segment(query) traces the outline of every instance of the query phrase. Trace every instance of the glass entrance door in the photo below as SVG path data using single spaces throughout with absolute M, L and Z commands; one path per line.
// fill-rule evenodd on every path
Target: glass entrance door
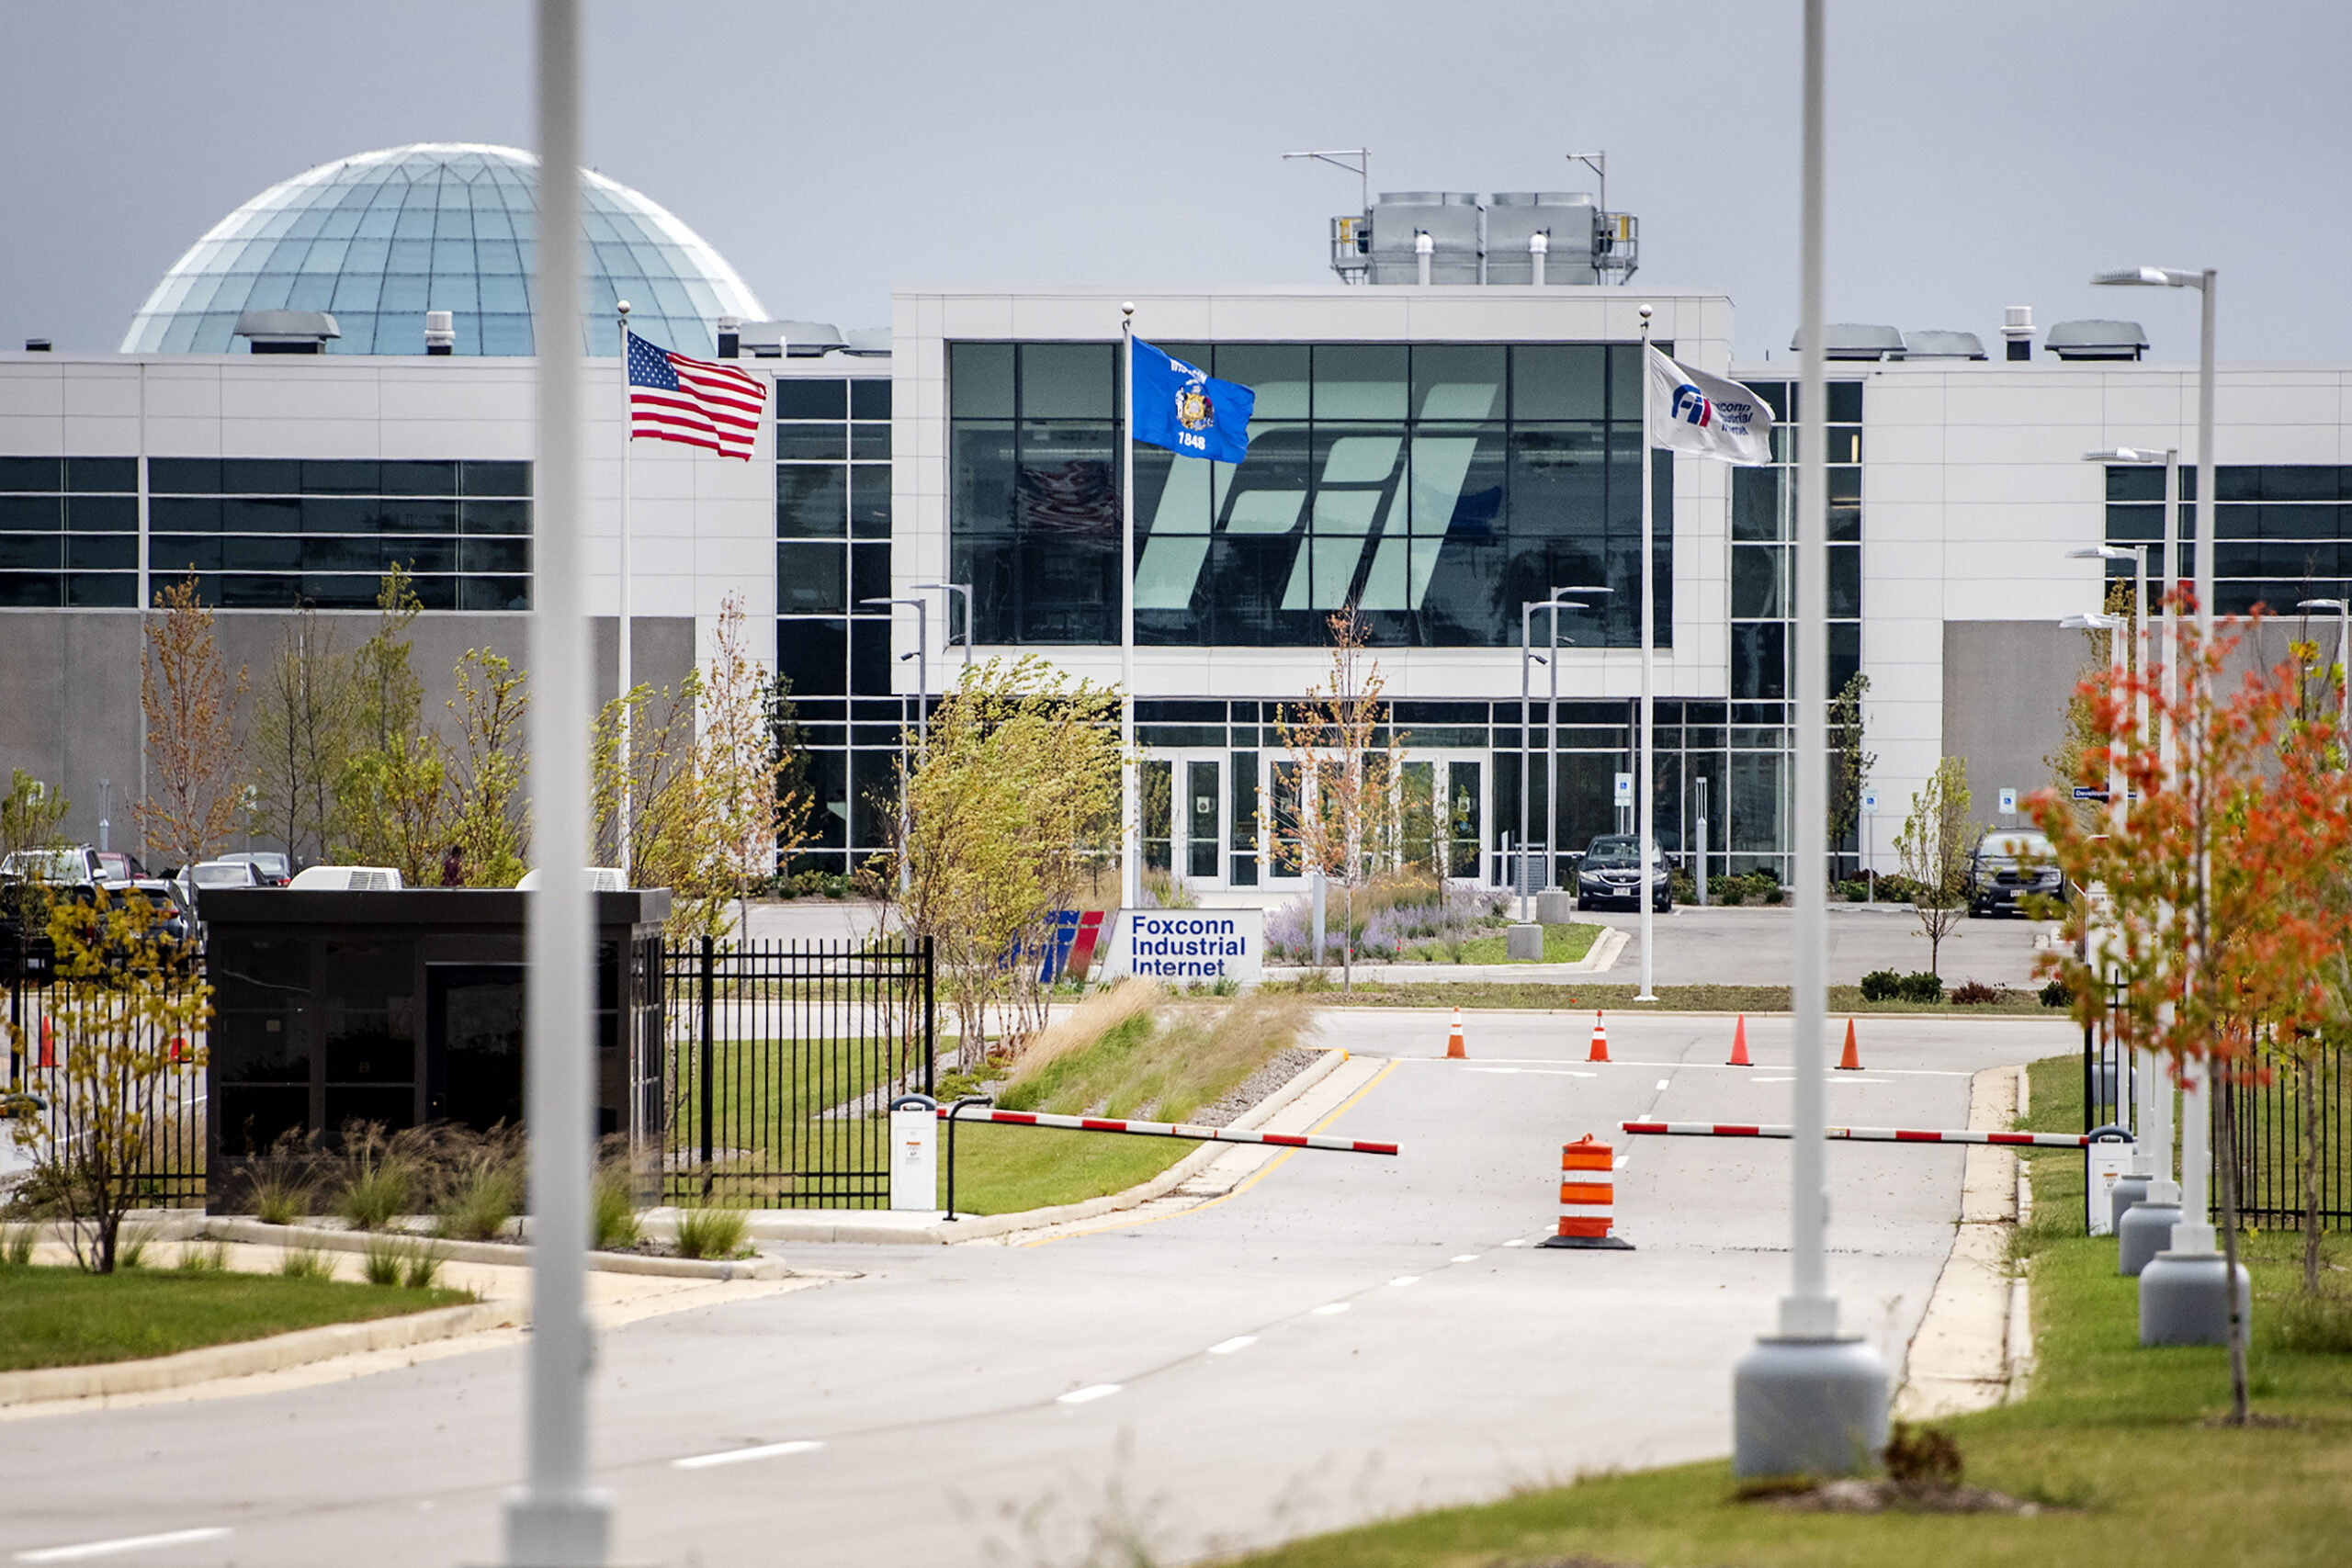
M 1182 806 L 1186 829 L 1186 879 L 1198 883 L 1213 883 L 1219 880 L 1222 837 L 1222 809 L 1221 766 L 1217 759 L 1189 760 L 1182 764 L 1186 793 Z

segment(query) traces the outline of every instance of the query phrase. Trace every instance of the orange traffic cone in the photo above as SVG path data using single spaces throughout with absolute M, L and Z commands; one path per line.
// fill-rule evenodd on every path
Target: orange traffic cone
M 1588 1061 L 1606 1063 L 1610 1060 L 1604 1018 L 1601 1010 L 1596 1010 L 1595 1023 L 1591 1038 Z
M 1752 1066 L 1746 1039 L 1744 1014 L 1740 1014 L 1736 1020 L 1732 1053 L 1727 1065 L 1737 1066 Z
M 1453 1010 L 1450 1035 L 1445 1055 L 1447 1059 L 1467 1059 L 1461 1011 L 1457 1006 Z
M 1862 1070 L 1859 1059 L 1854 1020 L 1850 1016 L 1848 1022 L 1841 1059 L 1838 1066 L 1838 1070 Z

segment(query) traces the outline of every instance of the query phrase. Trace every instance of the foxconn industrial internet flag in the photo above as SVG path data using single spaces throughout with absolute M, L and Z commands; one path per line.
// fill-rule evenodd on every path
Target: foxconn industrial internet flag
M 735 367 L 697 360 L 660 347 L 630 332 L 627 336 L 631 437 L 673 441 L 749 460 L 764 410 L 765 384 L 760 378 Z
M 1249 440 L 1248 426 L 1254 406 L 1254 391 L 1239 384 L 1213 378 L 1196 367 L 1175 359 L 1152 344 L 1136 338 L 1132 344 L 1134 390 L 1133 438 L 1188 456 L 1237 465 L 1246 457 Z
M 1773 422 L 1769 405 L 1746 385 L 1685 367 L 1653 347 L 1646 352 L 1646 378 L 1651 445 L 1700 455 L 1739 465 L 1763 465 L 1771 461 L 1770 435 Z

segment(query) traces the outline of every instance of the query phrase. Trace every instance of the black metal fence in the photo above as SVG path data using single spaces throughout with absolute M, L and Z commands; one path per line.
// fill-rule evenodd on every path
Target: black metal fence
M 789 942 L 719 946 L 708 940 L 664 953 L 666 1025 L 661 1171 L 663 1198 L 762 1207 L 884 1207 L 889 1200 L 888 1105 L 895 1094 L 933 1089 L 934 1060 L 933 964 L 931 944 Z
M 47 964 L 25 963 L 9 938 L 0 938 L 0 975 L 6 975 L 9 1049 L 6 1087 L 11 1117 L 0 1121 L 0 1139 L 13 1140 L 27 1118 L 40 1131 L 37 1150 L 53 1149 L 92 1124 L 94 1106 L 104 1108 L 103 1120 L 135 1128 L 140 1154 L 119 1177 L 141 1206 L 202 1205 L 205 1198 L 207 1080 L 199 1061 L 204 1033 L 160 1044 L 167 1064 L 162 1072 L 127 1083 L 87 1072 L 76 1077 L 72 1054 L 75 1046 L 62 1024 L 62 987 Z

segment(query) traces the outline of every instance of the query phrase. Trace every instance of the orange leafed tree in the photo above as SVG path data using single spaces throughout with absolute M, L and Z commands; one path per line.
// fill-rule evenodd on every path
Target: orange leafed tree
M 2090 711 L 2078 782 L 2104 787 L 2112 758 L 2131 795 L 2124 823 L 2075 812 L 2072 800 L 2046 791 L 2028 802 L 2071 884 L 2102 890 L 2109 905 L 2093 954 L 2046 953 L 2041 965 L 2065 981 L 2078 1022 L 2108 1024 L 2120 1045 L 2160 1054 L 2174 1066 L 2201 1060 L 2223 1093 L 2258 1072 L 2255 1045 L 2267 1032 L 2282 1039 L 2328 1024 L 2339 1003 L 2325 981 L 2343 935 L 2327 894 L 2352 843 L 2351 805 L 2330 721 L 2294 722 L 2299 672 L 2291 663 L 2249 673 L 2225 692 L 2224 666 L 2243 638 L 2234 621 L 2208 644 L 2182 625 L 2179 694 L 2168 699 L 2152 672 L 2087 677 L 2079 690 Z M 2234 1271 L 2238 1210 L 2233 1117 L 2215 1117 L 2225 1252 Z M 2245 1325 L 2235 1317 L 2233 1294 L 2230 1339 L 2234 1411 L 2246 1413 Z M 2169 767 L 2151 738 L 2169 728 L 2177 742 Z M 2134 702 L 2146 699 L 2150 728 L 2139 729 Z M 2073 934 L 2080 938 L 2088 906 L 2076 904 Z
M 133 807 L 148 851 L 176 866 L 206 860 L 228 841 L 235 826 L 237 782 L 242 772 L 234 725 L 234 706 L 246 691 L 247 674 L 241 667 L 232 682 L 215 639 L 213 612 L 199 602 L 196 579 L 191 575 L 156 591 L 141 660 L 141 700 L 146 724 L 147 774 L 145 795 Z

